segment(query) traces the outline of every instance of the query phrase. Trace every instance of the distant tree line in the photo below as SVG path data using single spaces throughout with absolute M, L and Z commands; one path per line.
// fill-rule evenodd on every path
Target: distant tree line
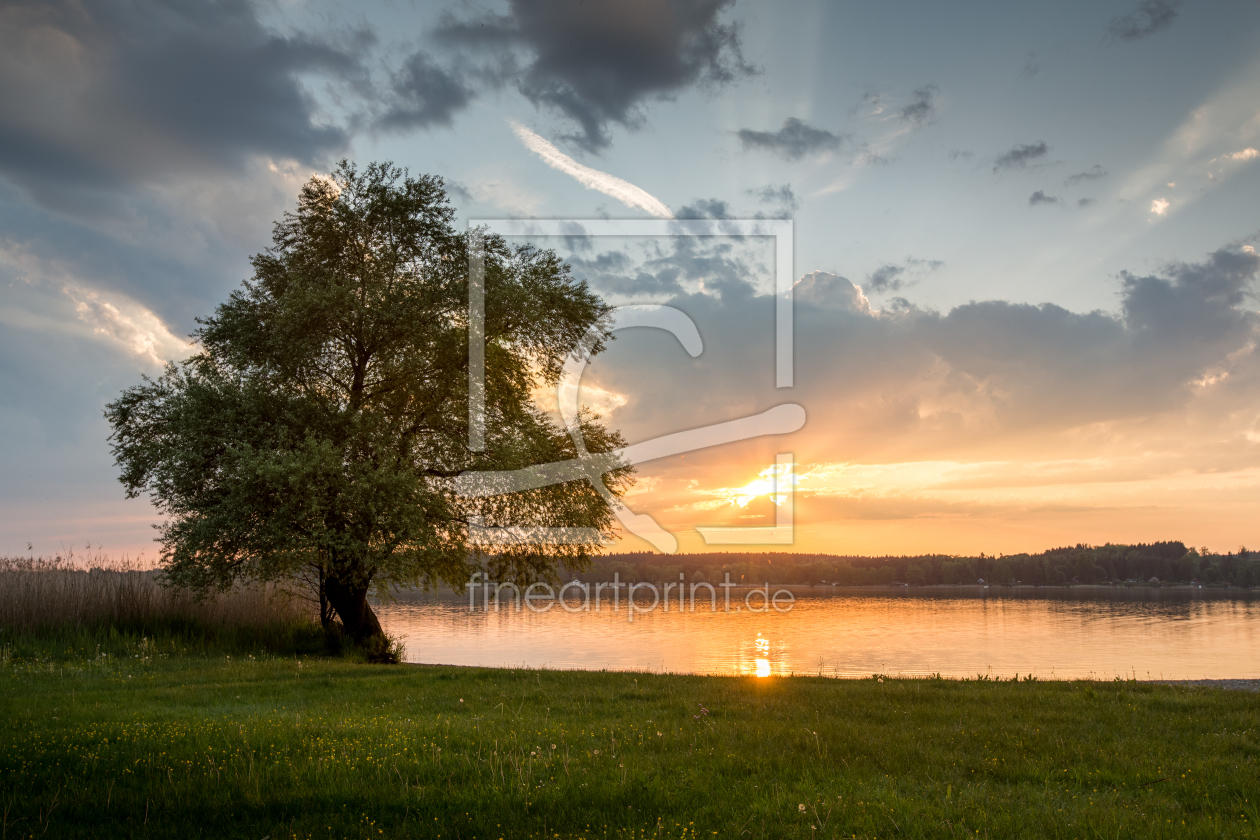
M 903 583 L 911 586 L 985 583 L 996 585 L 1058 586 L 1075 584 L 1136 583 L 1198 583 L 1247 587 L 1260 585 L 1260 555 L 1244 548 L 1221 555 L 1174 540 L 1147 544 L 1090 546 L 1085 544 L 1051 549 L 1038 554 L 958 556 L 936 555 L 874 557 L 843 555 L 771 553 L 707 553 L 664 555 L 649 552 L 605 555 L 581 573 L 564 572 L 562 576 L 590 582 L 612 581 L 615 575 L 623 582 L 659 582 L 679 580 L 721 582 L 728 573 L 732 581 L 746 585 L 777 584 L 858 586 Z

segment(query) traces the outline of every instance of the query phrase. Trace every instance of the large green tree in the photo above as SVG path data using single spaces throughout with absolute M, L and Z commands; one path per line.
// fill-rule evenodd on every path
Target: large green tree
M 600 351 L 608 336 L 609 308 L 552 253 L 485 236 L 485 450 L 470 452 L 468 423 L 469 253 L 474 238 L 451 227 L 454 214 L 438 177 L 408 175 L 389 164 L 342 165 L 328 178 L 314 177 L 302 188 L 297 207 L 274 226 L 272 247 L 252 259 L 254 274 L 194 332 L 199 352 L 156 379 L 147 379 L 107 406 L 113 451 L 129 496 L 149 493 L 166 518 L 160 529 L 165 575 L 174 584 L 199 590 L 223 589 L 240 580 L 306 581 L 317 591 L 325 625 L 337 618 L 356 641 L 367 642 L 383 633 L 367 599 L 373 588 L 462 585 L 475 567 L 508 579 L 548 576 L 560 561 L 580 567 L 610 534 L 614 515 L 607 498 L 583 481 L 474 500 L 457 495 L 451 479 L 467 470 L 506 470 L 577 457 L 570 433 L 531 401 L 538 388 L 557 383 L 565 357 L 580 350 Z M 581 526 L 598 531 L 601 539 L 545 545 L 479 545 L 477 525 Z M 620 437 L 592 416 L 582 415 L 580 432 L 590 453 L 607 453 L 621 445 Z M 613 495 L 624 493 L 632 470 L 622 467 L 604 476 Z

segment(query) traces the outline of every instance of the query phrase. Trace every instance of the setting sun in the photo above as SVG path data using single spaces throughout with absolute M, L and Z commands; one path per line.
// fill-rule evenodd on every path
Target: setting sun
M 761 471 L 756 478 L 739 488 L 723 491 L 726 503 L 744 509 L 749 503 L 758 498 L 767 498 L 776 505 L 782 505 L 787 499 L 787 488 L 794 487 L 798 482 L 793 470 L 793 464 L 772 466 Z

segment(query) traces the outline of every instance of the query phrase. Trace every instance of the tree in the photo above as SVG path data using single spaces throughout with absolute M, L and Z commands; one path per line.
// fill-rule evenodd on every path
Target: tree
M 505 470 L 578 457 L 570 433 L 537 407 L 530 393 L 558 382 L 565 356 L 583 349 L 598 353 L 607 341 L 610 309 L 551 252 L 484 237 L 486 449 L 468 450 L 468 269 L 472 235 L 457 233 L 440 178 L 411 176 L 387 163 L 359 169 L 344 160 L 330 178 L 314 177 L 302 188 L 296 209 L 274 226 L 272 247 L 252 259 L 254 274 L 194 332 L 200 351 L 156 380 L 147 378 L 106 407 L 113 450 L 129 498 L 148 492 L 167 519 L 160 527 L 164 571 L 171 583 L 201 591 L 227 588 L 239 580 L 307 581 L 317 595 L 326 627 L 336 618 L 358 643 L 378 642 L 383 631 L 366 597 L 376 588 L 462 585 L 481 564 L 494 576 L 518 579 L 553 576 L 558 561 L 580 569 L 610 536 L 614 513 L 606 499 L 585 480 L 476 500 L 456 495 L 452 479 L 467 470 Z M 486 525 L 573 526 L 597 529 L 599 542 L 493 547 L 478 542 L 477 521 Z M 619 435 L 585 412 L 577 422 L 589 453 L 609 453 L 622 445 Z M 614 497 L 625 493 L 633 470 L 623 466 L 604 475 Z
M 1201 563 L 1201 559 L 1204 555 L 1196 553 L 1192 549 L 1176 562 L 1176 573 L 1177 579 L 1188 582 L 1196 579 L 1199 575 Z

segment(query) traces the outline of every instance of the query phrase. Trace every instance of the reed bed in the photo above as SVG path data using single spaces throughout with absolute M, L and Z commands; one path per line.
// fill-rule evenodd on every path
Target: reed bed
M 124 637 L 192 641 L 271 648 L 292 644 L 298 636 L 308 636 L 318 627 L 310 603 L 293 592 L 274 585 L 237 586 L 227 592 L 204 595 L 166 585 L 159 570 L 144 568 L 132 561 L 112 559 L 100 554 L 84 558 L 72 554 L 49 557 L 0 557 L 0 644 L 12 644 L 19 639 L 27 642 L 105 639 Z

